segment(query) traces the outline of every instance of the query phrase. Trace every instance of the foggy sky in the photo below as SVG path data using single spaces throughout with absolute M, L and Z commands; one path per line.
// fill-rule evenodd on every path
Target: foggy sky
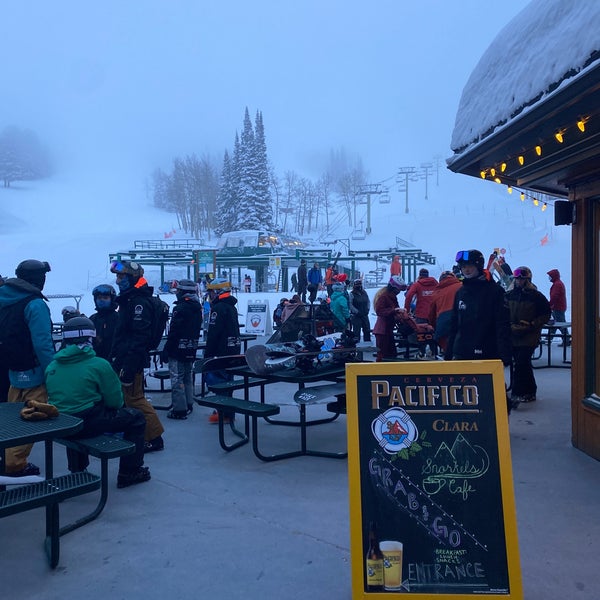
M 107 1 L 92 4 L 74 0 L 24 1 L 3 5 L 0 44 L 3 60 L 0 129 L 9 124 L 35 130 L 57 156 L 59 171 L 118 168 L 120 172 L 142 177 L 158 166 L 169 170 L 173 156 L 207 153 L 221 160 L 224 150 L 232 148 L 235 131 L 240 131 L 245 107 L 263 112 L 269 158 L 280 176 L 289 168 L 311 177 L 319 176 L 329 149 L 342 147 L 361 156 L 373 182 L 393 176 L 398 168 L 450 156 L 450 138 L 462 89 L 475 65 L 498 31 L 528 3 L 524 0 L 507 0 L 501 4 L 486 0 L 388 0 L 368 2 L 361 0 L 243 0 L 216 2 L 183 0 Z

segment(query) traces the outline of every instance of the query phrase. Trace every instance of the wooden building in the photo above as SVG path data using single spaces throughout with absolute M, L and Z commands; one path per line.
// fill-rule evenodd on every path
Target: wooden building
M 600 34 L 600 2 L 564 2 L 560 0 L 534 0 L 503 29 L 482 57 L 463 90 L 452 139 L 453 156 L 447 162 L 451 171 L 496 182 L 535 199 L 538 195 L 555 208 L 555 223 L 572 227 L 572 282 L 578 282 L 571 289 L 572 349 L 571 393 L 573 446 L 600 460 Z

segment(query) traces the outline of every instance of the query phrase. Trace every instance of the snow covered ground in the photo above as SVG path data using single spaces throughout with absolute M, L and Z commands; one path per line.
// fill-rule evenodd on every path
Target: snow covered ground
M 65 177 L 39 182 L 17 182 L 10 188 L 0 188 L 0 274 L 13 277 L 16 265 L 23 259 L 34 258 L 48 261 L 52 267 L 44 292 L 48 294 L 83 294 L 81 309 L 86 314 L 93 312 L 92 288 L 99 283 L 114 283 L 114 277 L 109 270 L 109 253 L 132 248 L 134 240 L 163 239 L 164 233 L 178 228 L 175 216 L 150 207 L 142 182 L 124 180 L 117 185 L 112 177 L 69 179 Z M 405 195 L 391 185 L 391 203 L 381 205 L 375 197 L 371 209 L 372 234 L 363 240 L 352 239 L 353 226 L 348 226 L 342 217 L 333 216 L 331 222 L 335 223 L 335 237 L 345 241 L 332 248 L 345 252 L 348 241 L 352 250 L 367 249 L 383 250 L 393 247 L 398 237 L 435 256 L 438 264 L 430 267 L 430 275 L 438 277 L 442 270 L 452 269 L 456 252 L 461 249 L 478 248 L 487 256 L 495 247 L 506 248 L 506 260 L 513 267 L 526 264 L 533 270 L 534 282 L 546 296 L 550 285 L 545 272 L 558 267 L 570 295 L 571 283 L 571 230 L 569 226 L 555 227 L 552 205 L 544 212 L 529 199 L 521 203 L 518 193 L 508 194 L 504 186 L 451 173 L 442 167 L 437 186 L 435 173 L 429 180 L 427 201 L 424 181 L 412 183 L 409 189 L 409 213 L 405 214 Z M 244 315 L 248 299 L 268 299 L 271 311 L 283 293 L 241 294 L 239 298 L 239 312 Z M 72 300 L 50 300 L 53 319 L 60 321 L 60 310 Z M 147 277 L 151 285 L 160 285 L 158 268 L 148 268 Z M 357 220 L 366 222 L 366 205 L 358 205 Z M 375 268 L 375 264 L 361 263 L 361 268 L 367 271 Z M 168 274 L 175 278 L 186 276 L 175 269 Z M 369 293 L 374 296 L 376 289 L 370 288 Z M 186 237 L 178 231 L 175 237 Z M 313 232 L 311 239 L 319 239 Z

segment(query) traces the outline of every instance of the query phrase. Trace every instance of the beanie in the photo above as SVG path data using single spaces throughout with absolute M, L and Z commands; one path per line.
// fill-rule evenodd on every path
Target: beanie
M 421 268 L 419 272 L 419 277 L 427 277 L 429 276 L 429 272 L 428 269 L 424 268 Z

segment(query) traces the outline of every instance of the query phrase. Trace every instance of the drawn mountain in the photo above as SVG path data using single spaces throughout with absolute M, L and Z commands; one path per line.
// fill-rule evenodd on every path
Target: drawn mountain
M 477 451 L 465 438 L 462 434 L 458 434 L 452 446 L 451 451 L 452 455 L 454 456 L 458 463 L 463 465 L 467 463 L 472 464 L 476 464 L 481 462 L 481 456 Z
M 450 465 L 454 464 L 454 457 L 453 453 L 446 443 L 447 442 L 442 442 L 439 447 L 434 457 L 435 463 L 439 465 L 444 464 Z

